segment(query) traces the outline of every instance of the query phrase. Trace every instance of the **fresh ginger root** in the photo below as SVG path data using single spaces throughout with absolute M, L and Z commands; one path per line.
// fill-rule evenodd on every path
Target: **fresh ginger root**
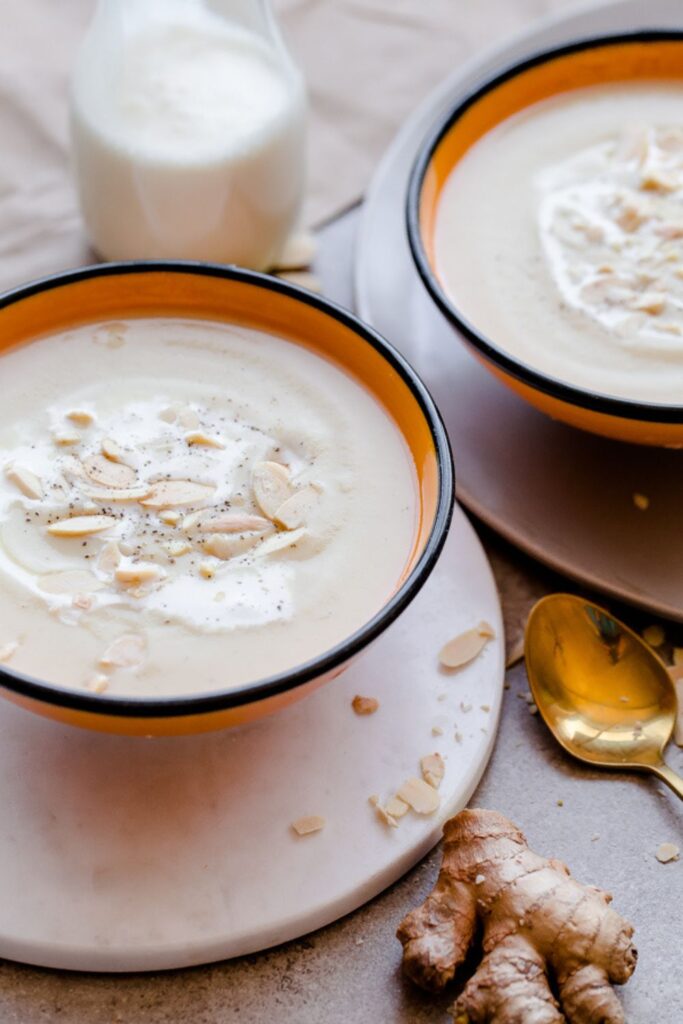
M 464 810 L 446 823 L 443 863 L 435 888 L 426 901 L 403 920 L 397 934 L 404 947 L 403 969 L 417 984 L 432 991 L 444 989 L 466 957 L 480 926 L 484 957 L 451 1010 L 457 1024 L 624 1024 L 623 1010 L 610 984 L 625 984 L 635 968 L 637 952 L 632 943 L 633 927 L 608 906 L 612 896 L 600 890 L 574 881 L 563 863 L 538 856 L 530 850 L 522 831 L 494 810 Z M 550 987 L 549 976 L 559 998 L 559 1004 Z

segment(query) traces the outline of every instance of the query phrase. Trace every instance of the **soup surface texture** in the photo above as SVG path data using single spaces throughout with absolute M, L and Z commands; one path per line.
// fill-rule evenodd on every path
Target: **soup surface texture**
M 359 628 L 381 608 L 397 586 L 409 560 L 417 529 L 418 505 L 415 468 L 400 430 L 369 391 L 332 363 L 297 344 L 251 330 L 200 321 L 141 319 L 84 327 L 17 347 L 1 357 L 5 401 L 0 412 L 0 623 L 0 658 L 13 668 L 71 688 L 140 696 L 182 695 L 228 688 L 291 668 L 327 650 Z
M 448 295 L 464 316 L 499 347 L 547 375 L 605 395 L 664 404 L 681 404 L 683 391 L 683 84 L 646 82 L 598 86 L 574 90 L 535 105 L 506 120 L 478 141 L 455 167 L 443 191 L 436 219 L 435 250 L 437 273 Z

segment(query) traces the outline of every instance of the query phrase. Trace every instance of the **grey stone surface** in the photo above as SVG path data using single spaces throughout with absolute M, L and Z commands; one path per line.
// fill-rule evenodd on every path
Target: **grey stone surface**
M 436 850 L 405 878 L 373 902 L 326 929 L 272 951 L 208 967 L 155 975 L 103 976 L 60 973 L 0 962 L 0 1024 L 345 1024 L 432 1024 L 449 1020 L 445 1010 L 454 996 L 433 997 L 422 994 L 400 977 L 400 948 L 393 935 L 400 918 L 426 896 L 438 871 L 440 852 Z M 683 847 L 683 804 L 655 781 L 644 777 L 596 773 L 572 762 L 562 753 L 520 695 L 528 689 L 524 669 L 519 664 L 510 671 L 495 754 L 471 804 L 499 809 L 518 823 L 539 852 L 564 859 L 578 878 L 613 891 L 616 909 L 635 922 L 640 959 L 634 978 L 621 992 L 629 1024 L 680 1024 L 683 1020 L 683 981 L 681 965 L 683 906 L 683 861 L 659 865 L 654 854 L 661 841 L 673 841 Z M 498 581 L 510 634 L 517 634 L 530 604 L 539 594 L 571 586 L 481 530 Z M 351 216 L 325 230 L 318 266 L 329 294 L 349 304 L 351 248 L 355 217 Z M 673 767 L 683 771 L 683 751 L 671 747 L 667 756 Z M 642 626 L 648 619 L 629 610 L 614 609 L 634 625 Z M 670 627 L 671 639 L 683 645 L 683 629 Z

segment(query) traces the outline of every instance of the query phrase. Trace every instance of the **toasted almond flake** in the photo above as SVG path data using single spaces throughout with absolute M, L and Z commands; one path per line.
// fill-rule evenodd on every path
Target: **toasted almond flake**
M 250 532 L 239 534 L 212 534 L 202 542 L 202 548 L 208 554 L 225 561 L 243 554 L 261 542 L 263 534 Z
M 666 305 L 666 295 L 658 292 L 645 292 L 640 295 L 630 304 L 631 308 L 639 312 L 645 312 L 651 315 L 658 315 L 662 313 Z
M 438 726 L 433 726 L 431 730 L 432 735 L 436 737 L 443 735 L 444 731 L 442 727 Z
M 177 421 L 181 427 L 189 431 L 200 427 L 200 420 L 198 415 L 193 409 L 189 407 L 181 407 L 177 413 Z
M 462 743 L 463 739 L 462 733 L 456 730 L 454 734 L 454 738 L 456 743 Z
M 201 514 L 200 512 L 194 512 L 187 515 L 183 517 L 182 524 L 182 528 L 184 531 L 188 531 L 194 528 L 198 522 Z
M 47 532 L 54 536 L 69 537 L 76 537 L 99 533 L 116 525 L 118 521 L 115 517 L 107 515 L 84 515 L 56 521 L 47 527 Z
M 125 462 L 126 456 L 126 452 L 117 442 L 110 438 L 104 438 L 101 443 L 101 450 L 103 455 L 110 461 L 117 463 L 121 463 Z
M 168 509 L 170 510 L 162 510 L 159 514 L 159 520 L 167 525 L 174 526 L 178 525 L 182 517 L 178 511 Z
M 680 851 L 677 845 L 669 842 L 667 842 L 660 844 L 655 855 L 657 860 L 661 863 L 667 863 L 678 860 L 679 858 Z
M 295 270 L 297 271 L 282 271 L 277 274 L 278 277 L 306 290 L 317 293 L 321 293 L 323 289 L 321 280 L 315 275 L 307 271 Z
M 385 806 L 387 813 L 391 815 L 394 819 L 401 819 L 408 811 L 410 809 L 408 804 L 397 796 L 392 796 L 387 801 Z
M 640 493 L 634 492 L 632 496 L 633 503 L 636 508 L 642 511 L 648 510 L 650 502 L 648 497 Z
M 216 489 L 212 486 L 186 480 L 170 480 L 159 482 L 153 485 L 150 495 L 139 503 L 145 507 L 160 509 L 170 507 L 200 505 L 210 499 Z
M 666 639 L 664 630 L 661 625 L 656 624 L 647 627 L 643 630 L 642 635 L 647 644 L 653 647 L 659 647 L 663 645 Z
M 105 675 L 101 673 L 96 673 L 86 684 L 86 688 L 92 692 L 98 694 L 100 694 L 106 691 L 109 685 L 109 678 Z
M 481 706 L 480 704 L 480 709 L 486 713 L 489 713 L 491 709 L 489 704 L 483 704 Z
M 0 662 L 6 662 L 10 660 L 16 652 L 19 646 L 18 642 L 14 641 L 10 641 L 0 645 Z
M 102 454 L 94 454 L 83 460 L 83 468 L 87 477 L 94 482 L 106 488 L 119 489 L 127 489 L 135 486 L 138 482 L 136 472 L 130 467 L 121 463 L 113 462 Z
M 199 446 L 220 449 L 225 449 L 225 444 L 218 438 L 209 436 L 200 430 L 194 430 L 186 433 L 185 438 L 186 443 L 190 446 Z
M 445 772 L 445 764 L 441 756 L 438 752 L 422 757 L 420 761 L 420 766 L 423 777 L 426 782 L 435 789 L 438 789 Z
M 257 504 L 261 510 L 268 518 L 272 519 L 277 511 L 293 493 L 288 469 L 284 465 L 271 461 L 266 461 L 255 464 L 252 474 L 252 486 Z
M 86 427 L 92 424 L 95 419 L 94 415 L 89 411 L 80 409 L 70 411 L 66 414 L 66 418 L 79 426 Z
M 99 665 L 103 667 L 124 668 L 130 668 L 139 667 L 144 661 L 146 649 L 145 638 L 137 634 L 123 634 L 111 643 L 100 659 Z
M 376 698 L 357 695 L 352 699 L 352 708 L 357 715 L 364 716 L 370 715 L 376 712 L 379 707 L 379 702 Z
M 9 465 L 5 467 L 5 474 L 8 480 L 16 486 L 25 497 L 35 500 L 40 500 L 43 496 L 42 485 L 40 479 L 32 472 L 24 467 L 13 465 Z
M 215 568 L 213 564 L 208 562 L 202 562 L 199 566 L 199 573 L 203 578 L 208 580 L 212 579 L 215 575 Z
M 291 826 L 294 832 L 299 836 L 303 836 L 318 832 L 324 828 L 325 824 L 325 818 L 315 815 L 300 818 L 293 822 Z
M 115 581 L 123 586 L 139 586 L 160 580 L 164 575 L 163 570 L 157 565 L 141 563 L 129 566 L 118 566 L 114 572 Z
M 288 530 L 293 530 L 305 525 L 311 511 L 319 499 L 319 490 L 313 486 L 309 485 L 297 491 L 281 504 L 272 517 L 277 524 Z
M 307 535 L 307 531 L 304 527 L 295 530 L 278 533 L 268 538 L 262 542 L 256 550 L 256 554 L 260 556 L 269 556 L 283 551 L 289 548 L 293 547 Z
M 524 658 L 525 650 L 525 641 L 524 632 L 511 645 L 506 658 L 506 669 L 511 667 Z
M 196 515 L 191 524 L 204 533 L 229 533 L 250 532 L 254 531 L 261 532 L 272 529 L 272 524 L 269 519 L 243 512 L 237 512 L 215 513 L 207 511 Z
M 109 541 L 104 545 L 99 554 L 97 562 L 98 568 L 101 572 L 112 574 L 119 564 L 122 556 L 121 551 L 116 541 Z
M 461 700 L 460 704 L 460 708 L 463 713 L 468 713 L 472 708 L 472 704 L 467 702 L 462 702 Z
M 288 238 L 273 270 L 279 273 L 287 271 L 301 270 L 310 267 L 316 252 L 316 242 L 314 236 L 308 232 L 300 232 L 292 235 Z
M 95 502 L 106 503 L 115 503 L 138 502 L 150 495 L 152 490 L 151 485 L 142 485 L 138 487 L 109 489 L 109 488 L 92 489 L 88 488 L 83 490 L 85 496 Z
M 388 812 L 386 807 L 382 805 L 377 795 L 372 795 L 369 798 L 369 803 L 373 806 L 378 817 L 388 826 L 392 828 L 398 828 L 398 823 L 396 817 Z
M 177 541 L 166 542 L 163 546 L 167 554 L 172 558 L 178 558 L 192 551 L 192 546 L 188 541 L 182 540 L 175 540 Z
M 417 813 L 427 815 L 434 813 L 439 807 L 440 800 L 439 795 L 435 788 L 422 779 L 411 777 L 404 782 L 397 793 L 398 798 L 409 805 Z
M 459 668 L 471 662 L 479 655 L 490 639 L 490 634 L 481 631 L 481 627 L 477 626 L 460 634 L 444 645 L 439 654 L 439 661 L 442 666 L 450 669 Z
M 81 440 L 80 432 L 67 428 L 58 429 L 52 432 L 52 438 L 55 444 L 59 446 L 67 446 L 79 444 Z
M 53 594 L 82 595 L 91 593 L 102 589 L 103 585 L 92 573 L 84 570 L 75 569 L 50 573 L 38 577 L 37 582 L 38 587 L 42 592 Z

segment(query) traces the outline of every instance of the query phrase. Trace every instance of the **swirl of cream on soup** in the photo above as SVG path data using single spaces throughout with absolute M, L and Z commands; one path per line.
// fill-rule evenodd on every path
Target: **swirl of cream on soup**
M 683 335 L 683 261 L 677 244 L 683 236 L 683 128 L 631 126 L 619 138 L 602 141 L 536 173 L 535 184 L 539 192 L 538 225 L 544 251 L 557 286 L 565 301 L 617 335 L 622 344 L 645 342 L 654 349 L 681 348 Z

